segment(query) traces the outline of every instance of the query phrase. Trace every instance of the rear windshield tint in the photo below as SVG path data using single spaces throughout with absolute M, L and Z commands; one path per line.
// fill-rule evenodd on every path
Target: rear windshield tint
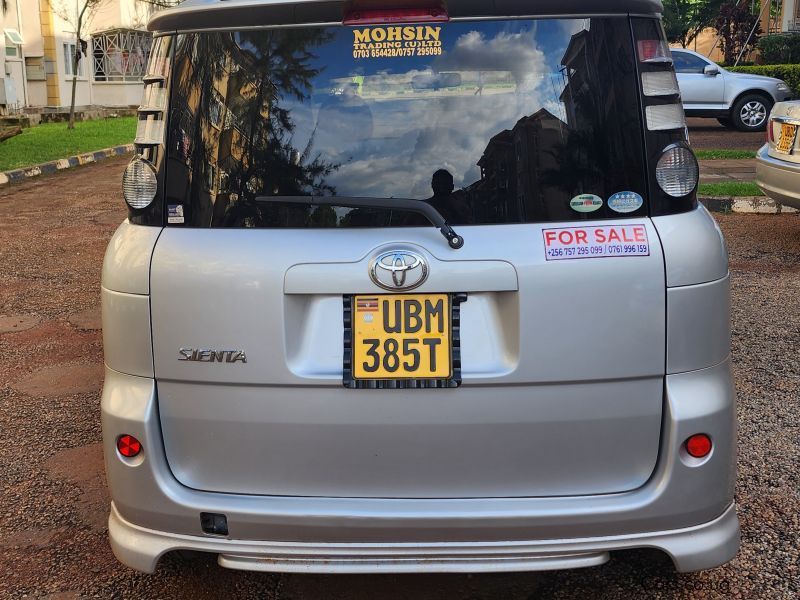
M 451 224 L 495 224 L 609 218 L 646 215 L 646 187 L 637 79 L 628 18 L 609 18 L 477 21 L 418 26 L 297 28 L 180 35 L 177 40 L 170 114 L 166 192 L 170 223 L 201 227 L 329 227 L 422 225 L 420 216 L 392 210 L 293 205 L 263 201 L 265 196 L 327 196 L 429 200 Z

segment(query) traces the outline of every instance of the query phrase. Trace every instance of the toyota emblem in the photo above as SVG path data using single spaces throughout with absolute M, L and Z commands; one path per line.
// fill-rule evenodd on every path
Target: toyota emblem
M 371 261 L 369 273 L 373 282 L 381 288 L 392 291 L 407 291 L 418 287 L 424 283 L 428 276 L 428 266 L 424 258 L 419 254 L 408 251 L 389 251 L 379 255 Z

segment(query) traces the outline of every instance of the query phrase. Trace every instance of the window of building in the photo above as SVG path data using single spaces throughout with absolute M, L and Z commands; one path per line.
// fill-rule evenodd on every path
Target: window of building
M 4 29 L 5 49 L 5 53 L 6 57 L 19 58 L 21 57 L 21 46 L 23 42 L 22 38 L 17 30 L 11 29 Z
M 63 43 L 63 49 L 65 68 L 65 74 L 68 76 L 72 76 L 76 74 L 73 69 L 74 67 L 74 59 L 77 51 L 75 43 Z M 84 61 L 82 56 L 82 60 L 78 61 L 77 76 L 81 77 L 84 76 Z
M 44 64 L 44 57 L 25 57 L 25 70 L 27 81 L 46 81 L 46 74 Z
M 118 29 L 95 34 L 92 38 L 93 73 L 95 81 L 120 82 L 140 82 L 144 76 L 152 42 L 152 36 L 149 32 L 143 31 L 123 29 Z

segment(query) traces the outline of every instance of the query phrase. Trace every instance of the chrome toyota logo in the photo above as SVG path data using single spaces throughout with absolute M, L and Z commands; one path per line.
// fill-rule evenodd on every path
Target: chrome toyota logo
M 384 289 L 394 291 L 403 291 L 413 289 L 423 284 L 428 276 L 428 267 L 424 258 L 416 253 L 408 251 L 390 251 L 381 254 L 374 258 L 370 264 L 370 276 L 374 283 Z

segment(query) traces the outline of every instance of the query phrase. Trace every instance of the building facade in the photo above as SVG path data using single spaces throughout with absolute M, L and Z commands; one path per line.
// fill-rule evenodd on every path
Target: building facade
M 780 13 L 780 32 L 791 32 L 800 33 L 800 0 L 782 0 L 782 10 Z
M 79 51 L 75 105 L 81 107 L 91 106 L 124 107 L 137 105 L 141 99 L 142 81 L 152 39 L 146 28 L 146 23 L 155 9 L 151 3 L 140 0 L 99 0 L 87 11 L 79 42 L 76 36 L 77 12 L 86 0 L 7 0 L 7 11 L 0 19 L 5 48 L 0 63 L 0 114 L 47 108 L 62 109 L 70 105 L 74 64 L 72 58 Z

